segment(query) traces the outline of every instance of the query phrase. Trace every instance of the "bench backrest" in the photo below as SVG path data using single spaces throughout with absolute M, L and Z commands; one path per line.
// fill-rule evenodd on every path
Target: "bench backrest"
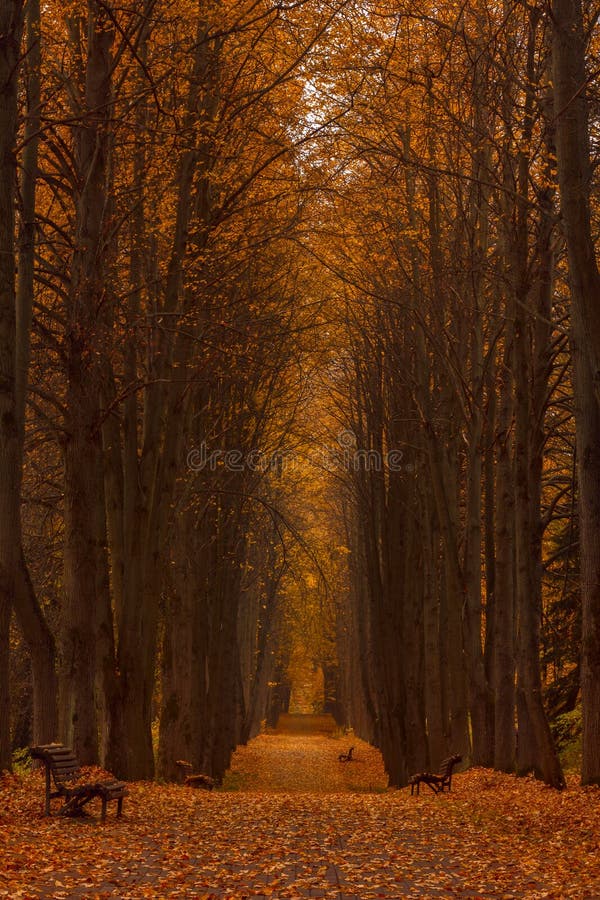
M 79 762 L 71 749 L 61 744 L 51 744 L 31 748 L 31 754 L 33 758 L 40 759 L 50 770 L 57 787 L 59 787 L 71 781 L 75 780 L 79 777 L 81 769 Z
M 440 774 L 445 778 L 451 777 L 454 766 L 462 761 L 462 756 L 457 754 L 448 758 L 441 763 Z

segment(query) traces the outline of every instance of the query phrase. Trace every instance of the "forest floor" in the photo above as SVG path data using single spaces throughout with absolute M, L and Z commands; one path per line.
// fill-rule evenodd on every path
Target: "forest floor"
M 568 789 L 560 794 L 530 779 L 518 779 L 478 768 L 454 777 L 452 794 L 437 796 L 427 790 L 412 798 L 409 789 L 388 791 L 379 753 L 353 736 L 338 736 L 325 728 L 307 734 L 299 719 L 277 733 L 262 735 L 236 752 L 223 788 L 209 793 L 185 787 L 132 783 L 121 820 L 114 818 L 115 804 L 110 805 L 106 824 L 101 825 L 95 800 L 90 806 L 92 815 L 82 819 L 47 818 L 42 817 L 43 779 L 40 773 L 0 777 L 0 897 L 31 900 L 95 900 L 99 898 L 183 898 L 187 900 L 307 898 L 354 900 L 417 898 L 600 898 L 600 789 L 583 789 L 571 778 Z M 356 760 L 340 764 L 337 754 L 354 744 Z

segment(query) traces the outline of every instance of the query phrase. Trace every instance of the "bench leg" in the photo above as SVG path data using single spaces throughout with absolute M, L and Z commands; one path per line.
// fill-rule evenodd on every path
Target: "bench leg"
M 102 800 L 101 821 L 105 822 L 106 817 L 107 801 L 105 797 L 103 795 Z
M 117 812 L 117 817 L 121 817 L 122 813 L 123 797 L 119 797 L 118 799 Z
M 49 817 L 51 813 L 50 806 L 51 781 L 50 770 L 49 765 L 46 765 L 45 768 L 46 769 L 45 774 L 46 789 L 45 804 L 45 815 Z

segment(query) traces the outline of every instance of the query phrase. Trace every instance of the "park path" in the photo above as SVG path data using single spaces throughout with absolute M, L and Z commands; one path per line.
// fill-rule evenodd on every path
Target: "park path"
M 518 779 L 481 769 L 457 775 L 452 795 L 410 797 L 410 790 L 387 790 L 379 753 L 356 738 L 301 720 L 287 719 L 276 733 L 261 735 L 236 752 L 222 790 L 207 792 L 172 785 L 132 784 L 121 821 L 112 812 L 103 827 L 96 816 L 81 820 L 42 817 L 43 780 L 40 774 L 0 777 L 0 897 L 12 900 L 132 900 L 276 900 L 310 898 L 329 900 L 403 900 L 407 898 L 478 898 L 482 900 L 600 899 L 600 791 L 571 786 L 560 795 L 529 779 Z M 337 754 L 355 745 L 355 761 L 340 764 Z
M 337 731 L 334 720 L 330 716 L 284 715 L 280 719 L 276 730 L 259 736 L 244 747 L 239 747 L 232 759 L 231 766 L 224 783 L 225 789 L 241 790 L 253 792 L 317 792 L 321 793 L 365 791 L 384 791 L 388 784 L 380 753 L 374 748 L 352 736 L 343 735 Z M 338 759 L 340 753 L 348 751 L 351 746 L 355 747 L 352 762 L 340 763 Z

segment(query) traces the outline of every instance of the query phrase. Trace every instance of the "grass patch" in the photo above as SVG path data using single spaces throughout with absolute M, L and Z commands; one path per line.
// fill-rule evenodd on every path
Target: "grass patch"
M 581 705 L 576 708 L 557 717 L 551 725 L 552 731 L 558 747 L 561 763 L 566 773 L 575 774 L 580 773 L 582 758 L 582 714 Z
M 236 770 L 229 770 L 225 775 L 221 786 L 218 790 L 225 792 L 232 792 L 244 790 L 247 785 L 247 777 L 242 773 Z
M 12 767 L 14 773 L 22 776 L 32 771 L 32 759 L 28 748 L 19 748 L 12 753 Z

